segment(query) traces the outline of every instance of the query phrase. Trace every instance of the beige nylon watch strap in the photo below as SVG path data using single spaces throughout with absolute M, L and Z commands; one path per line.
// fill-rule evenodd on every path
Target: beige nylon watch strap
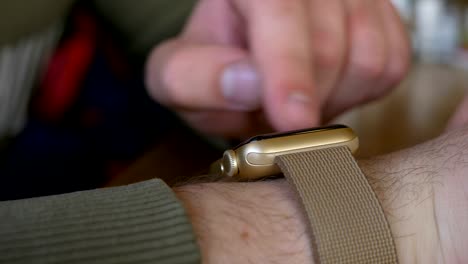
M 337 147 L 312 151 L 284 155 L 277 157 L 276 161 L 287 179 L 296 189 L 302 201 L 311 224 L 315 248 L 314 252 L 320 263 L 397 263 L 396 251 L 390 229 L 377 198 L 366 178 L 358 166 L 350 151 L 347 147 Z

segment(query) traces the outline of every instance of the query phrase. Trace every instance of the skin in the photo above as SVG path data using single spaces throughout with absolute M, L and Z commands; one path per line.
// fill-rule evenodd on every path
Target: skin
M 458 108 L 455 113 L 449 121 L 447 126 L 447 130 L 451 130 L 456 129 L 462 127 L 467 124 L 468 124 L 468 96 L 465 96 L 465 97 L 458 107 Z
M 287 130 L 318 125 L 354 106 L 380 97 L 385 94 L 403 78 L 408 69 L 410 55 L 408 40 L 401 22 L 388 0 L 289 0 L 200 0 L 182 35 L 155 48 L 148 60 L 146 80 L 150 94 L 159 102 L 174 109 L 194 127 L 205 133 L 238 138 L 269 130 Z M 400 263 L 467 263 L 468 205 L 466 194 L 468 187 L 465 144 L 467 129 L 460 129 L 428 143 L 406 150 L 370 160 L 360 161 L 360 165 L 381 202 L 395 240 Z M 175 188 L 176 193 L 184 203 L 197 235 L 204 263 L 313 263 L 310 236 L 306 235 L 307 221 L 293 192 L 286 182 L 279 180 L 259 183 L 216 183 L 196 184 Z M 250 83 L 238 83 L 226 93 L 226 73 L 238 68 L 249 71 Z
M 353 106 L 378 98 L 388 92 L 404 77 L 408 70 L 410 57 L 409 41 L 403 25 L 389 0 L 267 0 L 200 0 L 197 6 L 181 35 L 160 45 L 153 50 L 147 62 L 146 82 L 150 94 L 159 102 L 175 110 L 195 128 L 208 134 L 236 138 L 240 138 L 272 130 L 289 130 L 320 125 Z M 239 82 L 239 72 L 251 74 L 241 76 L 249 81 Z
M 358 161 L 360 166 L 367 177 L 383 208 L 395 241 L 399 263 L 468 263 L 468 195 L 468 161 L 468 127 L 459 128 L 436 139 L 415 147 L 376 158 Z M 307 232 L 307 221 L 292 189 L 284 180 L 251 183 L 212 183 L 188 185 L 174 189 L 186 207 L 191 220 L 202 252 L 203 263 L 313 263 L 313 255 L 310 238 Z

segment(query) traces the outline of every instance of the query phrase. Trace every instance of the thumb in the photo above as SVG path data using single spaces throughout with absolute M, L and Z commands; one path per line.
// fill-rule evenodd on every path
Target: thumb
M 252 111 L 261 108 L 261 83 L 259 75 L 254 66 L 250 61 L 245 51 L 237 48 L 226 46 L 199 44 L 186 44 L 179 40 L 174 40 L 161 45 L 153 51 L 147 63 L 146 74 L 146 81 L 149 92 L 157 101 L 167 106 L 188 110 L 219 110 Z

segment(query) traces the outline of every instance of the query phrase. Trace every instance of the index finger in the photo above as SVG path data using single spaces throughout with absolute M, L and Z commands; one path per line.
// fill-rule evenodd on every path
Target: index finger
M 237 6 L 246 19 L 250 51 L 263 78 L 263 97 L 264 107 L 271 123 L 277 130 L 287 130 L 318 125 L 320 107 L 313 78 L 312 51 L 310 36 L 310 21 L 308 14 L 307 2 L 303 0 L 235 0 Z

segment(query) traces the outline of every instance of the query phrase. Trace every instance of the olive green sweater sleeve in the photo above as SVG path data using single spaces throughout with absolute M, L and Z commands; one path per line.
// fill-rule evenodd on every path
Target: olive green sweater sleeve
M 22 39 L 36 33 L 41 32 L 62 21 L 66 16 L 72 5 L 75 0 L 36 0 L 32 1 L 28 0 L 18 0 L 12 1 L 4 0 L 0 2 L 0 47 L 9 44 L 13 44 Z
M 142 0 L 138 1 L 124 0 L 94 0 L 93 2 L 99 14 L 100 14 L 114 26 L 121 35 L 125 45 L 134 53 L 140 55 L 145 55 L 155 44 L 176 34 L 181 30 L 185 22 L 189 16 L 197 0 Z M 0 24 L 0 46 L 10 43 L 29 35 L 42 30 L 65 18 L 72 5 L 77 0 L 36 0 L 32 1 L 22 0 L 17 0 L 13 1 L 2 1 L 0 5 L 0 21 L 4 22 Z
M 197 1 L 195 0 L 142 0 L 138 1 L 120 0 L 93 0 L 98 12 L 116 28 L 123 37 L 124 43 L 132 53 L 143 56 L 155 45 L 161 41 L 171 37 L 180 32 L 193 9 Z
M 198 248 L 189 222 L 183 207 L 171 190 L 161 180 L 152 180 L 146 182 L 120 187 L 80 192 L 55 196 L 4 202 L 0 202 L 0 263 L 198 263 L 200 259 Z

